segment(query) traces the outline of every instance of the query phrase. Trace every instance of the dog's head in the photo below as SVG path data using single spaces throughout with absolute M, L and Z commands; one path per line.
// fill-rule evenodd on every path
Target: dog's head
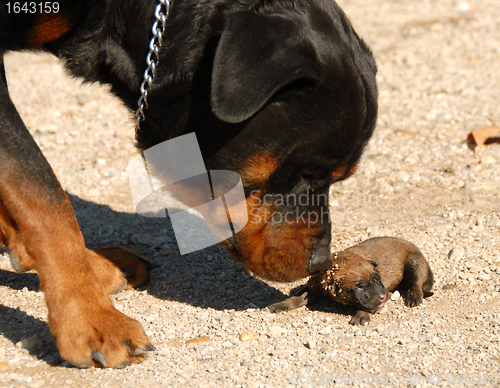
M 328 198 L 330 185 L 351 175 L 375 126 L 377 109 L 376 66 L 370 51 L 353 30 L 346 16 L 334 2 L 329 0 L 256 1 L 252 9 L 228 10 L 227 4 L 208 16 L 212 32 L 205 42 L 190 78 L 183 76 L 150 93 L 150 106 L 142 133 L 138 134 L 139 146 L 144 149 L 165 140 L 189 132 L 196 132 L 207 169 L 233 170 L 240 174 L 246 194 L 248 223 L 242 231 L 222 243 L 226 250 L 255 274 L 266 279 L 289 281 L 328 269 L 332 264 L 330 252 L 331 233 Z M 159 61 L 164 64 L 173 58 L 179 45 L 173 45 Z M 149 120 L 156 121 L 155 129 L 147 130 Z M 171 127 L 161 131 L 161 122 Z M 157 71 L 169 71 L 167 67 Z
M 338 302 L 354 306 L 362 310 L 372 312 L 381 309 L 387 301 L 388 293 L 381 281 L 380 275 L 376 268 L 378 264 L 373 261 L 365 259 L 357 254 L 340 252 L 342 253 L 334 254 L 334 263 L 333 267 L 324 273 L 313 276 L 310 281 L 314 287 L 319 287 L 325 295 Z

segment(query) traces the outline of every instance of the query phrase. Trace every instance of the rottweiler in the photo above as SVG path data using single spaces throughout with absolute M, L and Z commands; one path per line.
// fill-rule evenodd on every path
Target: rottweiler
M 153 82 L 149 92 L 145 119 L 135 133 L 139 151 L 195 131 L 207 170 L 232 170 L 240 175 L 246 196 L 249 223 L 242 231 L 221 244 L 226 250 L 256 276 L 279 281 L 292 281 L 331 267 L 331 234 L 328 199 L 329 186 L 352 175 L 375 126 L 377 113 L 376 63 L 370 50 L 354 31 L 346 15 L 333 0 L 176 0 L 171 5 Z M 107 293 L 120 288 L 126 279 L 133 286 L 145 281 L 151 264 L 132 252 L 116 247 L 92 251 L 87 249 L 68 198 L 19 115 L 9 96 L 3 61 L 4 53 L 15 50 L 49 52 L 60 58 L 69 74 L 89 82 L 107 84 L 132 112 L 136 110 L 154 23 L 157 0 L 57 0 L 32 7 L 30 2 L 20 1 L 18 5 L 2 0 L 0 7 L 0 242 L 9 249 L 19 270 L 36 269 L 49 311 L 49 325 L 61 356 L 73 365 L 80 367 L 99 366 L 120 367 L 143 360 L 152 347 L 140 324 L 114 309 Z M 120 269 L 132 269 L 127 279 Z
M 434 281 L 433 273 L 425 257 L 416 245 L 403 239 L 392 237 L 375 237 L 339 252 L 333 254 L 333 266 L 326 272 L 313 275 L 305 287 L 301 287 L 295 291 L 302 294 L 298 296 L 293 296 L 281 302 L 275 303 L 267 308 L 272 312 L 278 312 L 291 310 L 309 304 L 313 304 L 320 298 L 325 296 L 339 303 L 353 306 L 359 309 L 349 323 L 353 325 L 364 325 L 370 321 L 370 315 L 384 307 L 388 297 L 388 292 L 401 291 L 407 306 L 413 307 L 421 304 L 424 297 L 434 295 L 431 291 Z

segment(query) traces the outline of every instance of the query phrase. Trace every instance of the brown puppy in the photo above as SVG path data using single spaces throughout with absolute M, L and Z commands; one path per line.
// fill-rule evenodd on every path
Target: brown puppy
M 312 276 L 306 286 L 304 293 L 299 296 L 290 297 L 284 301 L 269 306 L 270 312 L 277 312 L 291 310 L 314 302 L 322 296 L 326 296 L 337 302 L 359 308 L 355 316 L 351 319 L 350 324 L 357 325 L 362 325 L 370 322 L 370 314 L 379 310 L 385 305 L 389 292 L 399 290 L 405 299 L 406 305 L 412 307 L 421 304 L 423 298 L 432 295 L 431 291 L 433 284 L 433 274 L 427 261 L 417 246 L 403 239 L 391 237 L 377 237 L 365 241 L 357 245 L 333 254 L 334 266 L 324 273 Z M 299 290 L 304 292 L 304 287 Z

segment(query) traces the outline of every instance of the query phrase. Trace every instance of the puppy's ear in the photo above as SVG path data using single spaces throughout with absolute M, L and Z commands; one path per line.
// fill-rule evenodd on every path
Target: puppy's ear
M 270 98 L 277 91 L 293 81 L 303 78 L 319 81 L 321 77 L 320 69 L 314 48 L 300 34 L 299 25 L 278 15 L 266 15 L 248 11 L 234 12 L 229 16 L 216 51 L 212 76 L 211 102 L 213 111 L 217 117 L 226 122 L 237 123 L 245 120 L 257 112 Z

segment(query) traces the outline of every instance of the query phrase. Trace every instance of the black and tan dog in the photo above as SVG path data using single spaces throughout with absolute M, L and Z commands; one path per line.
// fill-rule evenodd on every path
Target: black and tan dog
M 376 66 L 369 49 L 354 31 L 344 13 L 333 0 L 175 0 L 166 25 L 155 78 L 148 95 L 146 118 L 136 136 L 139 149 L 143 150 L 170 139 L 192 132 L 196 133 L 206 168 L 236 171 L 241 177 L 247 198 L 249 222 L 242 231 L 222 244 L 229 253 L 257 276 L 280 281 L 291 281 L 331 267 L 328 192 L 330 185 L 351 175 L 375 126 L 377 109 Z M 129 283 L 136 286 L 147 278 L 149 264 L 131 252 L 116 247 L 92 251 L 86 248 L 69 200 L 20 117 L 9 96 L 3 61 L 4 53 L 14 50 L 48 51 L 61 59 L 70 74 L 86 81 L 112 85 L 111 89 L 133 112 L 137 108 L 157 0 L 59 0 L 33 8 L 30 1 L 0 2 L 0 242 L 10 249 L 19 270 L 36 269 L 49 311 L 49 324 L 61 355 L 72 364 L 82 367 L 94 365 L 117 367 L 144 359 L 151 346 L 139 323 L 115 310 L 106 293 L 123 285 L 122 267 L 136 270 Z
M 433 284 L 433 274 L 427 261 L 417 246 L 405 240 L 392 237 L 380 237 L 367 240 L 357 245 L 333 254 L 334 262 L 333 267 L 324 273 L 312 276 L 305 288 L 300 288 L 299 292 L 305 291 L 299 296 L 292 297 L 268 307 L 271 312 L 278 312 L 290 310 L 313 303 L 323 296 L 330 298 L 339 303 L 353 306 L 359 309 L 349 323 L 355 325 L 364 325 L 370 321 L 370 314 L 379 310 L 384 307 L 388 297 L 388 292 L 400 291 L 405 299 L 407 306 L 413 307 L 422 303 L 423 298 L 432 295 L 431 291 Z

